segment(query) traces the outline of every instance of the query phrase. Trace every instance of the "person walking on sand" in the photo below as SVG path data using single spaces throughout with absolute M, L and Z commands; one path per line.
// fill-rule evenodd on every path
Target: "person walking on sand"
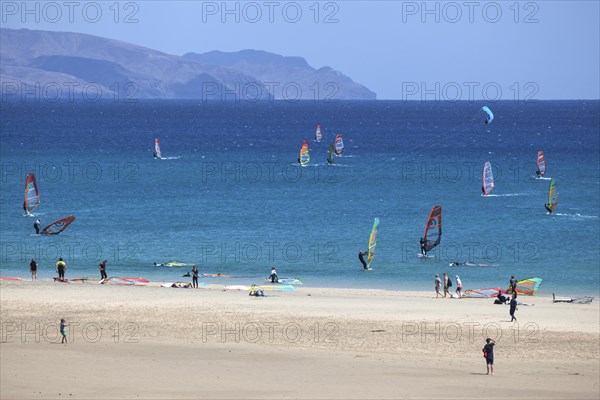
M 38 266 L 37 263 L 34 258 L 32 258 L 30 264 L 30 269 L 32 280 L 37 280 L 37 270 Z
M 441 280 L 438 274 L 436 274 L 435 277 L 435 282 L 436 298 L 440 297 Z
M 517 321 L 516 317 L 514 316 L 515 312 L 517 309 L 517 293 L 513 293 L 512 298 L 510 301 L 510 311 L 511 321 L 509 322 Z
M 58 274 L 59 281 L 60 280 L 64 280 L 65 273 L 67 268 L 65 263 L 62 258 L 59 258 L 59 260 L 56 264 L 56 271 Z
M 65 328 L 67 326 L 65 319 L 61 319 L 60 324 L 60 332 L 62 336 L 61 344 L 67 345 L 67 336 Z
M 493 339 L 487 338 L 486 341 L 486 346 L 485 344 L 482 350 L 483 351 L 483 355 L 486 361 L 487 371 L 487 375 L 494 375 L 493 367 L 494 359 L 494 347 L 495 343 Z
M 457 286 L 456 293 L 458 296 L 458 298 L 462 298 L 462 283 L 458 275 L 456 275 L 456 280 Z
M 100 269 L 101 276 L 101 280 L 103 280 L 107 279 L 106 268 L 106 266 L 107 260 L 103 260 L 98 266 L 99 271 Z
M 192 284 L 193 288 L 198 288 L 198 280 L 199 272 L 196 266 L 197 265 L 193 265 L 191 272 L 192 272 Z

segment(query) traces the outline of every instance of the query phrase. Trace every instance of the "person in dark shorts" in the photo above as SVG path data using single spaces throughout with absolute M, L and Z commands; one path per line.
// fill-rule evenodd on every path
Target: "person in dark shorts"
M 358 255 L 358 257 L 360 261 L 363 266 L 364 270 L 367 270 L 368 268 L 368 266 L 365 260 L 364 261 L 364 257 L 367 253 L 362 250 L 361 250 Z
M 60 280 L 64 280 L 65 273 L 66 269 L 66 264 L 61 257 L 59 260 L 56 264 L 56 272 L 58 273 L 58 277 Z
M 517 285 L 517 281 L 515 277 L 513 276 L 511 276 L 509 283 L 510 288 L 508 292 L 511 293 L 515 293 L 516 291 Z
M 192 273 L 192 284 L 193 288 L 198 288 L 198 280 L 199 272 L 196 266 L 194 264 L 191 271 Z
M 426 244 L 427 244 L 426 240 L 422 237 L 421 237 L 419 242 L 420 242 L 421 255 L 422 254 L 424 257 L 426 254 Z
M 101 276 L 101 280 L 107 279 L 106 268 L 106 266 L 107 260 L 103 260 L 98 266 L 99 271 L 100 269 Z
M 510 301 L 510 312 L 511 320 L 510 322 L 516 321 L 517 320 L 514 314 L 517 309 L 517 293 L 513 293 L 512 298 Z
M 492 376 L 494 373 L 493 368 L 494 358 L 494 354 L 493 352 L 495 343 L 493 339 L 487 338 L 486 340 L 486 344 L 482 349 L 485 360 L 486 360 L 487 372 L 488 376 L 491 373 Z
M 32 258 L 30 264 L 30 269 L 32 280 L 36 280 L 37 278 L 37 263 L 34 258 Z
M 37 219 L 34 224 L 34 228 L 36 232 L 36 235 L 39 235 L 42 228 L 40 219 Z

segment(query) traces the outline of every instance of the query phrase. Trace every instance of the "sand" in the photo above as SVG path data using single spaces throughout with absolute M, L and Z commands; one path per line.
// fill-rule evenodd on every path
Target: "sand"
M 600 398 L 600 304 L 554 304 L 549 297 L 522 296 L 518 299 L 531 305 L 518 307 L 516 323 L 509 323 L 508 306 L 496 305 L 489 299 L 436 299 L 432 293 L 302 288 L 294 292 L 268 292 L 269 298 L 251 298 L 244 292 L 223 292 L 218 285 L 200 290 L 40 282 L 1 282 L 0 393 L 1 399 L 28 398 L 331 398 L 342 399 L 385 398 L 571 398 Z M 481 349 L 487 336 L 496 339 L 495 376 L 487 376 Z M 57 328 L 61 317 L 67 319 L 69 344 L 61 346 Z

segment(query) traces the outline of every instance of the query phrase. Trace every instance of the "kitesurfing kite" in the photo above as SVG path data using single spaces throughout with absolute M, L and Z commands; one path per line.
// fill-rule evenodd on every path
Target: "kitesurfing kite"
M 43 235 L 57 235 L 61 233 L 65 229 L 75 220 L 75 216 L 67 216 L 56 221 L 52 223 L 42 230 L 40 234 Z
M 369 239 L 367 258 L 367 268 L 370 269 L 370 266 L 374 256 L 377 244 L 377 235 L 378 229 L 380 222 L 379 218 L 375 218 L 371 233 Z
M 543 151 L 538 151 L 537 160 L 537 169 L 536 173 L 537 177 L 540 177 L 544 175 L 546 171 L 546 163 Z
M 494 181 L 491 165 L 491 163 L 486 161 L 483 168 L 482 175 L 482 192 L 485 197 L 490 193 L 491 193 L 495 186 Z
M 24 193 L 24 201 L 23 208 L 27 215 L 31 215 L 32 211 L 40 204 L 40 197 L 37 186 L 35 176 L 33 173 L 27 174 Z
M 487 106 L 483 106 L 481 110 L 485 112 L 486 112 L 487 116 L 486 117 L 485 124 L 491 124 L 494 119 L 494 115 L 492 111 Z
M 301 166 L 303 166 L 307 165 L 310 160 L 309 149 L 308 142 L 306 141 L 305 140 L 301 147 L 299 161 Z
M 335 154 L 339 156 L 340 155 L 343 153 L 344 149 L 344 145 L 343 141 L 342 136 L 341 134 L 337 134 L 335 140 Z
M 426 225 L 423 237 L 424 241 L 423 249 L 425 253 L 424 255 L 438 246 L 441 240 L 442 230 L 442 210 L 441 206 L 435 205 L 432 209 L 429 215 Z
M 548 201 L 545 205 L 546 210 L 551 214 L 553 212 L 557 205 L 558 200 L 558 196 L 555 179 L 551 177 L 550 184 L 548 195 Z

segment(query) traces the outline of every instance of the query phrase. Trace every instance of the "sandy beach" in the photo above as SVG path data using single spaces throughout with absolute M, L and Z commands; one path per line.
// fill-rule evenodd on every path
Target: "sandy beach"
M 433 293 L 362 290 L 299 288 L 293 292 L 268 292 L 266 298 L 252 298 L 244 291 L 223 291 L 220 284 L 195 290 L 155 287 L 107 286 L 90 283 L 4 282 L 0 285 L 1 308 L 1 399 L 73 398 L 332 398 L 473 398 L 506 397 L 517 398 L 596 399 L 600 394 L 599 348 L 600 304 L 554 304 L 549 297 L 520 296 L 523 305 L 517 310 L 517 323 L 509 323 L 508 306 L 492 304 L 492 299 L 436 299 Z M 487 376 L 482 350 L 486 336 L 496 339 L 495 376 Z M 58 324 L 61 318 L 68 320 L 68 346 L 59 344 Z

